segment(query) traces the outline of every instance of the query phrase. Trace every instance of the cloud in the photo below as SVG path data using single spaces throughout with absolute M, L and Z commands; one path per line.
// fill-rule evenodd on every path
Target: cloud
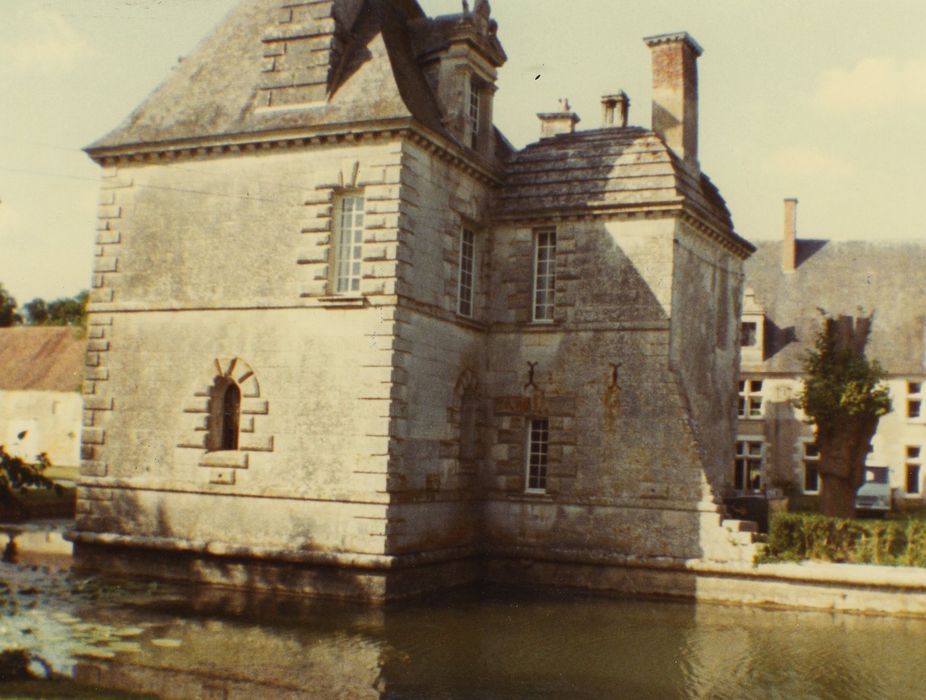
M 800 146 L 793 146 L 778 151 L 771 156 L 770 161 L 771 168 L 779 175 L 786 176 L 818 176 L 841 177 L 851 175 L 854 171 L 853 165 L 849 162 L 838 157 L 830 155 L 814 147 Z
M 94 51 L 92 45 L 58 13 L 46 8 L 33 8 L 27 13 L 22 13 L 14 22 L 17 26 L 18 38 L 0 41 L 0 66 L 23 73 L 57 74 L 69 72 L 75 68 L 77 63 Z
M 886 107 L 926 105 L 926 57 L 903 60 L 891 57 L 868 57 L 861 60 L 851 69 L 833 69 L 825 71 L 821 77 L 816 96 L 817 103 L 824 108 L 835 111 L 878 110 Z

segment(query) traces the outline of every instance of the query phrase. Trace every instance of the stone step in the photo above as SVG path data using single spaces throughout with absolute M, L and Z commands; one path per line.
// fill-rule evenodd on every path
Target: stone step
M 753 521 L 729 519 L 722 520 L 723 527 L 730 532 L 739 533 L 758 533 L 758 527 L 757 523 Z

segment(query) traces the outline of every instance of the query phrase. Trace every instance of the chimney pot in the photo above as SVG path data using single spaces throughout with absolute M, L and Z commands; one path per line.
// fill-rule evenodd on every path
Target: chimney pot
M 644 39 L 652 54 L 653 104 L 652 129 L 693 170 L 698 171 L 698 97 L 697 60 L 703 51 L 696 41 L 685 31 L 648 37 Z
M 580 121 L 579 116 L 571 110 L 571 106 L 567 98 L 563 98 L 560 102 L 561 108 L 560 112 L 539 113 L 537 115 L 541 123 L 541 138 L 547 138 L 562 134 L 569 134 L 574 133 L 576 124 Z
M 782 268 L 783 272 L 788 273 L 794 272 L 796 268 L 797 236 L 796 220 L 798 199 L 794 198 L 786 198 L 784 201 L 784 234 L 782 254 Z
M 624 91 L 619 91 L 618 93 L 610 95 L 604 95 L 601 100 L 602 104 L 602 128 L 618 127 L 622 128 L 627 126 L 628 122 L 630 99 Z

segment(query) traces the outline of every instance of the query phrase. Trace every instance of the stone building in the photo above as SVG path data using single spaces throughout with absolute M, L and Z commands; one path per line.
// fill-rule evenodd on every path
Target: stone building
M 87 149 L 104 171 L 90 319 L 82 475 L 75 539 L 79 558 L 88 566 L 339 596 L 382 599 L 480 578 L 531 580 L 606 588 L 658 585 L 633 579 L 624 565 L 683 568 L 688 559 L 726 560 L 748 555 L 722 525 L 718 499 L 732 459 L 742 264 L 753 248 L 735 233 L 725 204 L 697 162 L 697 45 L 685 32 L 648 38 L 654 69 L 654 128 L 628 127 L 626 94 L 605 96 L 602 128 L 576 132 L 577 116 L 568 109 L 541 115 L 541 140 L 517 152 L 492 124 L 497 72 L 507 60 L 486 0 L 456 15 L 428 18 L 414 0 L 249 0 L 241 4 L 122 125 Z
M 43 327 L 14 327 L 0 329 L 0 442 L 9 454 L 31 462 L 44 452 L 53 464 L 47 473 L 54 478 L 76 480 L 80 461 L 80 446 L 82 403 L 80 390 L 85 345 L 86 341 L 81 331 L 73 328 Z
M 885 370 L 894 410 L 881 418 L 866 464 L 888 468 L 896 507 L 922 505 L 926 454 L 926 329 L 926 278 L 920 273 L 926 263 L 926 246 L 917 242 L 898 243 L 797 239 L 797 199 L 786 200 L 783 241 L 759 243 L 757 253 L 745 263 L 746 289 L 744 305 L 736 448 L 731 486 L 734 491 L 789 496 L 798 506 L 815 507 L 820 485 L 816 467 L 819 457 L 814 444 L 813 427 L 795 404 L 802 388 L 802 362 L 821 324 L 821 309 L 832 315 L 874 313 L 873 330 L 867 346 L 867 357 L 878 360 Z

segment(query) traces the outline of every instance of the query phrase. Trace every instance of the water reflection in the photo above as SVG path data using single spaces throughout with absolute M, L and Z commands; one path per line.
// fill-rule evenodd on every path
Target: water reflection
M 534 593 L 498 588 L 471 589 L 378 609 L 327 602 L 255 597 L 217 589 L 189 589 L 145 583 L 110 583 L 59 572 L 3 565 L 3 646 L 27 646 L 83 685 L 147 693 L 160 698 L 640 698 L 922 698 L 926 680 L 922 656 L 926 643 L 926 621 L 598 598 L 572 594 Z

